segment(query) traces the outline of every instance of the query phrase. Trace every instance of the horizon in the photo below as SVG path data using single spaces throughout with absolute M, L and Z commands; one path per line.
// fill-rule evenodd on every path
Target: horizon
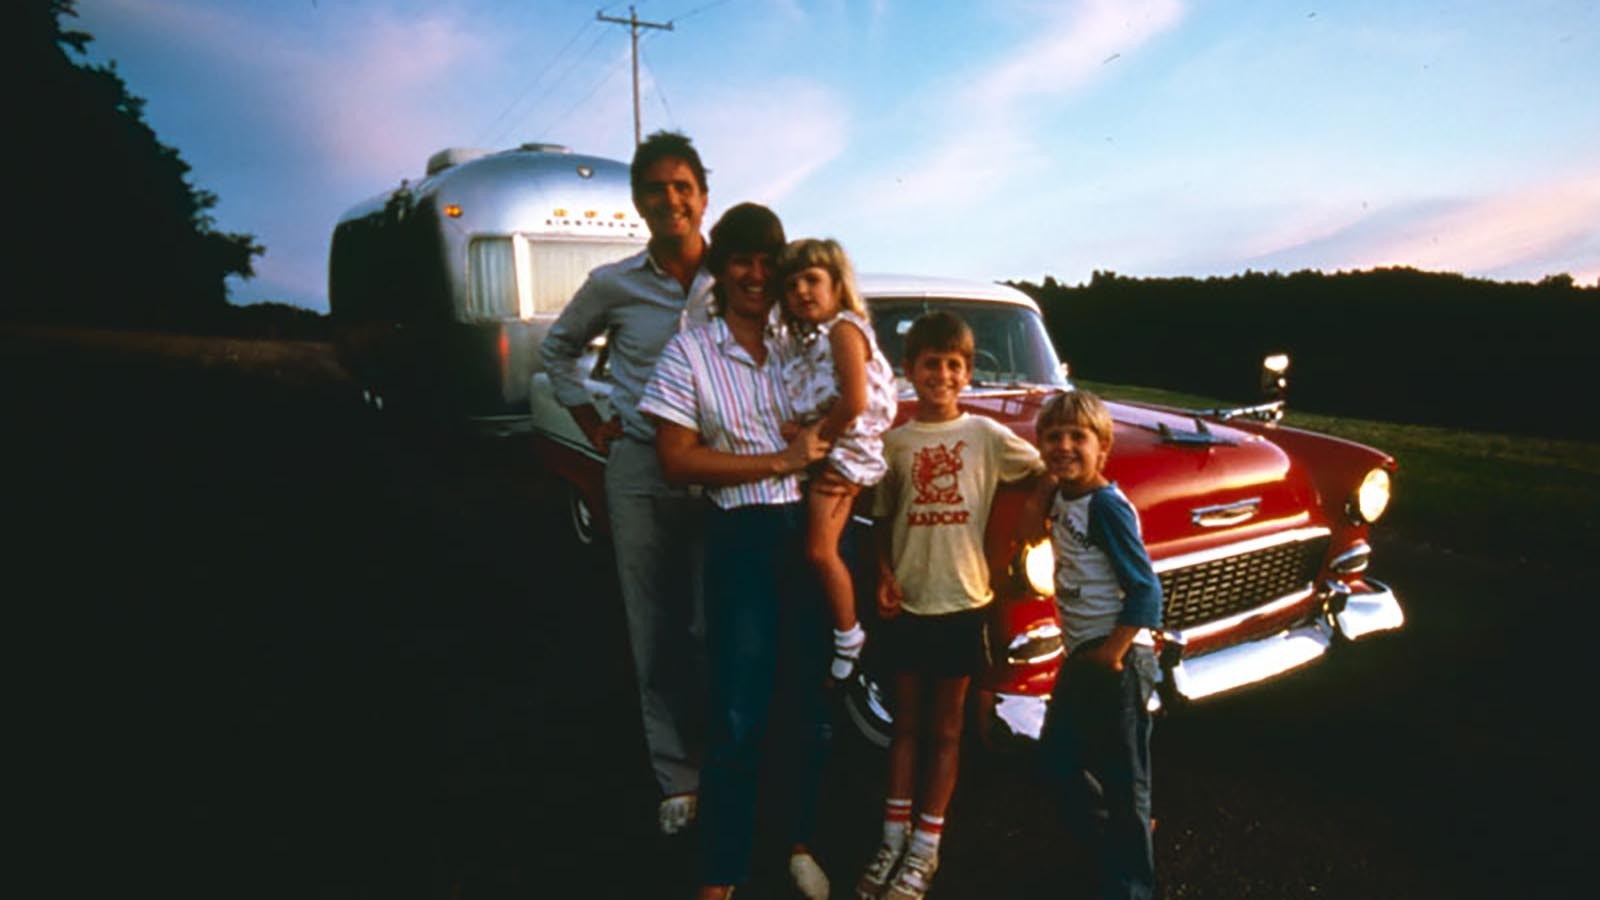
M 774 207 L 792 234 L 837 237 L 860 269 L 1076 286 L 1098 271 L 1130 278 L 1230 277 L 1251 271 L 1345 273 L 1396 267 L 1511 283 L 1567 274 L 1580 286 L 1600 285 L 1600 106 L 1588 95 L 1600 77 L 1600 4 L 1555 0 L 1507 9 L 1488 1 L 1440 7 L 1369 2 L 1267 9 L 1171 0 L 951 3 L 646 0 L 634 3 L 641 20 L 675 25 L 639 35 L 642 130 L 679 129 L 695 140 L 711 173 L 706 227 L 731 204 L 751 199 Z M 447 146 L 504 148 L 538 140 L 627 161 L 633 137 L 628 28 L 597 20 L 595 12 L 626 18 L 628 4 L 545 3 L 537 9 L 500 0 L 311 0 L 299 5 L 238 0 L 82 0 L 64 25 L 93 36 L 82 62 L 114 62 L 158 137 L 192 165 L 191 184 L 216 194 L 215 228 L 250 233 L 267 248 L 252 280 L 229 279 L 231 303 L 280 302 L 326 313 L 326 253 L 336 218 L 355 204 L 421 175 L 426 157 Z

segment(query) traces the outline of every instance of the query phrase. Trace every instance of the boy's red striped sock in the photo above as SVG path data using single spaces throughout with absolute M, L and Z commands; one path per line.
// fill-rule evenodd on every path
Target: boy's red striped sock
M 916 826 L 911 838 L 910 853 L 929 858 L 936 857 L 945 821 L 944 816 L 931 816 L 925 813 L 919 813 Z
M 883 844 L 898 852 L 903 849 L 909 837 L 912 800 L 908 798 L 888 798 L 885 803 L 885 816 L 883 830 Z

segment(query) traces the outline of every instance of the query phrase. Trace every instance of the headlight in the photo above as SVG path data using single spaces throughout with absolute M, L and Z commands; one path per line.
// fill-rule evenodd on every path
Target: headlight
M 1384 469 L 1372 469 L 1364 478 L 1353 499 L 1353 507 L 1363 521 L 1370 523 L 1382 516 L 1389 502 L 1391 491 L 1390 475 Z
M 1052 545 L 1048 539 L 1039 543 L 1030 545 L 1024 549 L 1022 562 L 1024 575 L 1030 587 L 1041 596 L 1053 596 L 1055 588 L 1055 566 Z

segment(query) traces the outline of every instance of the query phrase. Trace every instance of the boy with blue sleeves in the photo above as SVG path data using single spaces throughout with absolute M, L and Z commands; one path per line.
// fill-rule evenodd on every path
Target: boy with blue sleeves
M 1048 474 L 1029 501 L 1022 520 L 1023 540 L 1034 543 L 1048 532 L 1053 544 L 1056 569 L 1056 601 L 1067 651 L 1041 733 L 1040 752 L 1046 779 L 1059 798 L 1065 824 L 1092 850 L 1098 875 L 1097 898 L 1151 898 L 1155 885 L 1151 832 L 1150 699 L 1157 670 L 1151 631 L 1161 624 L 1162 591 L 1141 538 L 1137 513 L 1125 495 L 1102 474 L 1112 443 L 1112 417 L 1098 398 L 1085 391 L 1070 391 L 1049 398 L 1037 418 L 1037 440 Z

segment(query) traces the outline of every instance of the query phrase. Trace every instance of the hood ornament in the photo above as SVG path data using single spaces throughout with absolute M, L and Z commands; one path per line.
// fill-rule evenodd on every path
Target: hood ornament
M 1164 422 L 1157 423 L 1156 429 L 1162 442 L 1184 446 L 1208 446 L 1222 445 L 1231 446 L 1236 443 L 1232 440 L 1215 435 L 1201 418 L 1194 417 L 1195 431 L 1174 430 Z

